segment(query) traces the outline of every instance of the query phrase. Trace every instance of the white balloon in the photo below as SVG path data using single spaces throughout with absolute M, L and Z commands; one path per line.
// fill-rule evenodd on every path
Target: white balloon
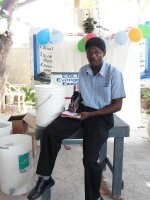
M 61 32 L 56 30 L 55 32 L 54 30 L 51 34 L 51 42 L 54 44 L 58 44 L 62 42 L 64 37 L 64 36 Z
M 116 34 L 114 39 L 117 44 L 122 45 L 126 43 L 128 39 L 127 33 L 123 31 L 121 31 Z

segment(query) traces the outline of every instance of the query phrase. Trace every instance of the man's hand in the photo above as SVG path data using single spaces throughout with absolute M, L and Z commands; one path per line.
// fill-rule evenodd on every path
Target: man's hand
M 82 112 L 77 114 L 81 115 L 80 120 L 82 121 L 90 117 L 91 117 L 91 112 Z
M 76 106 L 72 103 L 70 103 L 68 109 L 70 112 L 76 112 L 76 111 L 78 107 Z

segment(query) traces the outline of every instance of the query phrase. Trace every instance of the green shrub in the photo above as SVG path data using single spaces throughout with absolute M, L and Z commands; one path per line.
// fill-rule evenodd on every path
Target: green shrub
M 26 87 L 28 86 L 23 86 L 21 89 L 21 91 L 25 93 L 25 101 L 26 105 L 29 105 L 34 106 L 36 102 L 35 91 L 33 89 Z
M 141 98 L 148 100 L 150 103 L 150 88 L 141 88 Z

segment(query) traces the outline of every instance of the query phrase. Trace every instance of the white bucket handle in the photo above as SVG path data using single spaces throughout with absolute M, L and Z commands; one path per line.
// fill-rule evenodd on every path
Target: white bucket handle
M 52 94 L 50 94 L 42 103 L 35 107 L 35 109 L 37 109 L 50 99 L 52 96 Z

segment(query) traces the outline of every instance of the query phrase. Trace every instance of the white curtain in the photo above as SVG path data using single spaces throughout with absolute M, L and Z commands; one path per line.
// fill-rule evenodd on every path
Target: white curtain
M 141 119 L 140 94 L 140 48 L 139 43 L 128 42 L 127 44 L 119 46 L 120 45 L 114 44 L 109 48 L 106 56 L 106 60 L 112 64 L 117 68 L 123 73 L 125 89 L 126 93 L 126 97 L 123 102 L 123 106 L 121 111 L 116 114 L 121 117 L 123 119 L 130 125 L 131 129 L 135 129 L 140 126 Z

